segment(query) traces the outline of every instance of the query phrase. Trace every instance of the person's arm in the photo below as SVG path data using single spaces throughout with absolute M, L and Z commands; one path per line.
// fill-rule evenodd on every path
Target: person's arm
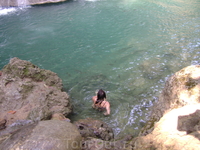
M 97 98 L 97 96 L 93 96 L 92 99 L 93 102 L 92 107 L 94 108 L 95 103 Z
M 106 113 L 105 111 L 104 115 L 110 115 L 110 104 L 111 103 L 107 102 L 106 107 Z

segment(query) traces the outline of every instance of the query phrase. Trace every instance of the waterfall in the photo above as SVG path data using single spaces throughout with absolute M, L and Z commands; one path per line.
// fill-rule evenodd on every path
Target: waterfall
M 18 7 L 27 7 L 25 6 L 29 5 L 29 1 L 27 0 L 16 0 L 17 2 Z
M 14 7 L 12 6 L 17 7 L 25 7 L 29 5 L 29 0 L 0 0 L 0 8 L 4 8 L 7 7 L 5 8 L 10 7 Z

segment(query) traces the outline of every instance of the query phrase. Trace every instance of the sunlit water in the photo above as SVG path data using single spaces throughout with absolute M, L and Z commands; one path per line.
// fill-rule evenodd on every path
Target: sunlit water
M 25 8 L 12 8 L 6 9 L 0 8 L 0 66 L 1 68 L 8 63 L 10 58 L 17 57 L 21 59 L 30 61 L 41 68 L 50 70 L 57 73 L 63 81 L 65 91 L 69 93 L 74 107 L 74 114 L 70 117 L 74 121 L 83 118 L 89 118 L 101 119 L 110 125 L 113 129 L 116 135 L 131 134 L 136 135 L 145 122 L 148 118 L 149 110 L 153 102 L 155 102 L 163 87 L 167 77 L 179 70 L 189 65 L 200 64 L 200 0 L 98 0 L 90 1 L 78 0 L 58 4 L 37 6 Z M 106 117 L 101 113 L 91 108 L 92 103 L 91 98 L 100 87 L 107 92 L 107 99 L 111 104 L 111 115 Z

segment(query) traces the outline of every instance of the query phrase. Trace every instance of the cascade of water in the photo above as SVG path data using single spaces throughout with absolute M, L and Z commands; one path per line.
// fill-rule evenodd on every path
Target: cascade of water
M 29 1 L 27 0 L 16 0 L 18 5 L 18 7 L 24 7 L 28 5 L 29 5 Z
M 30 5 L 29 0 L 0 0 L 0 8 L 3 7 L 3 8 L 6 7 L 14 7 L 12 6 L 17 7 L 25 7 L 29 5 Z

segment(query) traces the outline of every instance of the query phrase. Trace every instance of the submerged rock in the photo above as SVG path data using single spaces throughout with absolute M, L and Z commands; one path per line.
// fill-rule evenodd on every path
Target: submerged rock
M 10 130 L 10 132 L 4 133 L 4 140 L 0 141 L 0 149 L 4 150 L 19 149 L 24 149 L 31 150 L 29 149 L 52 150 L 80 150 L 82 146 L 82 138 L 79 132 L 76 127 L 72 124 L 66 121 L 54 120 L 49 120 L 47 121 L 40 121 L 39 123 L 35 123 L 23 126 L 20 128 L 16 130 Z M 1 138 L 2 140 L 2 135 L 3 136 L 0 131 Z
M 183 69 L 176 73 L 167 80 L 164 88 L 158 102 L 154 105 L 150 119 L 146 125 L 141 131 L 139 137 L 135 138 L 132 142 L 132 148 L 137 150 L 141 150 L 145 149 L 149 150 L 156 149 L 168 150 L 169 149 L 175 150 L 186 149 L 191 149 L 196 150 L 200 149 L 200 66 L 199 65 L 195 66 L 190 66 Z
M 0 82 L 0 109 L 1 119 L 7 120 L 6 125 L 10 125 L 18 120 L 26 120 L 38 121 L 43 120 L 50 119 L 51 115 L 55 113 L 60 113 L 66 116 L 71 113 L 72 109 L 69 98 L 68 94 L 66 92 L 62 92 L 62 81 L 57 75 L 57 74 L 52 72 L 48 70 L 41 69 L 31 63 L 27 61 L 21 60 L 17 58 L 14 58 L 10 60 L 9 64 L 4 67 L 1 71 Z

